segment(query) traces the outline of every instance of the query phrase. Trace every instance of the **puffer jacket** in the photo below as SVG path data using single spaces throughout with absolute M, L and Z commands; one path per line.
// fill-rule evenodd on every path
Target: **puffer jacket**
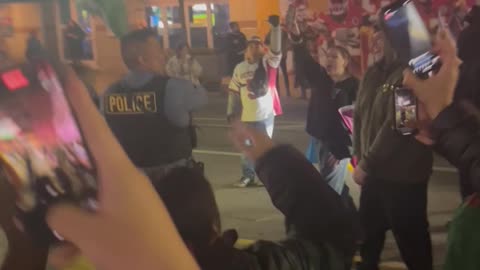
M 447 247 L 448 247 L 444 266 L 444 270 L 454 270 L 458 269 L 467 270 L 475 270 L 480 269 L 480 257 L 477 255 L 480 248 L 480 232 L 478 228 L 480 224 L 480 112 L 472 104 L 465 102 L 458 102 L 448 107 L 440 113 L 433 122 L 432 136 L 436 143 L 435 147 L 436 151 L 458 168 L 472 184 L 476 193 L 466 200 L 464 204 L 458 208 L 450 224 L 448 238 Z
M 480 112 L 473 104 L 465 102 L 456 103 L 448 107 L 437 116 L 433 123 L 433 137 L 436 142 L 435 150 L 444 157 L 460 171 L 462 171 L 471 182 L 476 192 L 480 192 Z
M 345 270 L 351 267 L 355 240 L 351 214 L 343 203 L 340 197 L 326 182 L 318 172 L 305 158 L 302 153 L 289 146 L 277 146 L 261 158 L 257 163 L 256 170 L 259 177 L 264 184 L 275 207 L 285 216 L 287 228 L 287 236 L 285 240 L 276 242 L 270 241 L 259 241 L 243 251 L 232 247 L 237 237 L 230 234 L 216 242 L 214 246 L 196 255 L 200 267 L 205 270 L 222 270 L 227 269 L 238 270 Z

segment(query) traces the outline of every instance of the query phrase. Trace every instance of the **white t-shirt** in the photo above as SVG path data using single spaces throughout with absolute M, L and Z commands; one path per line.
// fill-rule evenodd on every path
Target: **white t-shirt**
M 252 98 L 251 91 L 248 89 L 249 81 L 253 79 L 255 72 L 258 67 L 258 63 L 251 64 L 247 61 L 244 61 L 236 66 L 232 79 L 229 85 L 229 89 L 240 94 L 242 106 L 242 112 L 241 121 L 246 122 L 255 122 L 264 120 L 276 114 L 274 110 L 274 103 L 271 89 L 268 89 L 267 94 L 258 98 Z M 272 68 L 277 69 L 281 60 L 281 54 L 275 55 L 269 51 L 263 58 L 263 62 L 268 74 L 268 68 Z M 268 86 L 276 92 L 276 85 Z

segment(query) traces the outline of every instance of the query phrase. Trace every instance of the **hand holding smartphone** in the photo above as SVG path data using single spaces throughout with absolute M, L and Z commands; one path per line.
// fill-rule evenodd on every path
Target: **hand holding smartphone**
M 80 129 L 66 96 L 58 73 L 52 64 L 47 61 L 43 61 L 0 71 L 0 165 L 7 181 L 15 192 L 16 218 L 20 227 L 36 243 L 43 246 L 62 240 L 61 236 L 57 235 L 49 229 L 45 221 L 45 215 L 49 207 L 53 204 L 64 202 L 71 203 L 94 211 L 96 204 L 97 186 L 95 165 L 84 142 Z
M 426 79 L 435 73 L 440 69 L 441 64 L 439 56 L 432 52 L 432 41 L 429 32 L 415 6 L 411 0 L 399 0 L 387 6 L 382 9 L 380 19 L 384 29 L 385 35 L 391 45 L 395 51 L 399 60 L 410 67 L 415 75 L 422 79 Z M 399 88 L 395 90 L 394 96 L 395 127 L 401 134 L 406 135 L 414 134 L 416 130 L 415 125 L 417 121 L 417 103 L 416 98 L 410 90 L 403 88 Z

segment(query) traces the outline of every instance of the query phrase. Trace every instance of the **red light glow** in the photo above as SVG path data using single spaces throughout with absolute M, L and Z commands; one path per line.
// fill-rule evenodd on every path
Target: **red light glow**
M 8 90 L 12 92 L 28 86 L 29 86 L 29 82 L 22 72 L 18 69 L 8 71 L 1 74 L 0 76 L 3 82 L 8 89 Z

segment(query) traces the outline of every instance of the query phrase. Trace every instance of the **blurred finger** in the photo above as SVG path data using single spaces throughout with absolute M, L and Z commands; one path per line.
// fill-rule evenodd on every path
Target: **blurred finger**
M 83 134 L 100 170 L 103 168 L 111 168 L 129 166 L 134 167 L 129 161 L 125 153 L 113 135 L 111 131 L 93 103 L 84 85 L 72 70 L 68 69 L 65 80 L 65 90 L 71 101 L 72 106 L 75 112 L 82 129 Z
M 439 71 L 436 75 L 441 77 L 446 76 L 450 77 L 454 79 L 458 77 L 458 71 L 461 61 L 457 56 L 457 50 L 456 43 L 452 36 L 448 31 L 443 30 L 439 32 L 437 39 L 438 39 L 437 53 L 438 53 L 440 57 L 442 62 L 442 66 Z
M 434 144 L 434 142 L 428 135 L 424 134 L 419 134 L 415 136 L 415 139 L 421 143 L 425 145 L 427 145 L 429 146 Z
M 78 248 L 71 244 L 66 243 L 52 248 L 50 250 L 48 258 L 47 265 L 55 269 L 65 269 L 73 264 L 80 254 L 80 252 Z
M 97 238 L 94 232 L 98 230 L 98 223 L 95 215 L 79 208 L 68 205 L 58 205 L 60 206 L 55 206 L 50 209 L 47 214 L 47 222 L 50 228 L 56 233 L 61 236 L 66 240 L 75 243 L 81 248 L 86 241 Z
M 403 73 L 404 76 L 403 83 L 404 86 L 411 89 L 415 92 L 418 88 L 418 86 L 421 82 L 413 73 L 410 69 L 406 69 Z
M 450 32 L 444 29 L 441 29 L 437 34 L 435 42 L 434 49 L 436 52 L 440 54 L 445 53 L 452 54 L 456 54 L 456 43 L 452 36 Z
M 231 140 L 234 144 L 237 149 L 238 150 L 243 152 L 245 147 L 244 141 L 248 138 L 245 125 L 239 121 L 236 121 L 232 123 L 232 127 L 230 131 L 229 132 L 229 136 Z

